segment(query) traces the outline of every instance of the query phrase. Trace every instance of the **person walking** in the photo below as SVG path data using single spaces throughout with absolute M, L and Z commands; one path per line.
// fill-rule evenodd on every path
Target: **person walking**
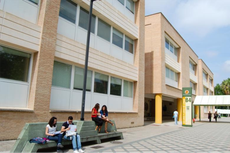
M 212 115 L 210 111 L 209 110 L 208 117 L 210 123 L 211 121 L 211 119 Z
M 217 111 L 215 111 L 214 116 L 215 122 L 217 122 L 217 118 L 218 116 Z
M 173 112 L 174 122 L 175 120 L 175 125 L 179 124 L 177 123 L 178 117 L 178 113 L 177 109 Z

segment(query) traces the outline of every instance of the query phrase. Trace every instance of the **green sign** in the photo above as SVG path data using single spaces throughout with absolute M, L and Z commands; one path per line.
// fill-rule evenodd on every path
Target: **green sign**
M 192 127 L 192 88 L 190 87 L 185 87 L 187 88 L 182 88 L 182 126 L 188 126 Z

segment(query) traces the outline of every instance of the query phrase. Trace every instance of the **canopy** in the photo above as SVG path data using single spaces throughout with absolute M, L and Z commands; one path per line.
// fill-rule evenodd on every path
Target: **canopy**
M 217 95 L 213 96 L 207 95 L 209 96 L 196 96 L 195 100 L 193 104 L 193 105 L 200 106 L 230 106 L 230 95 Z

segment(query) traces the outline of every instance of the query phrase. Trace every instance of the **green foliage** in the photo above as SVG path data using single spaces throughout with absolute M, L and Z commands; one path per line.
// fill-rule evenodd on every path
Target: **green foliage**
M 230 95 L 230 78 L 229 78 L 225 80 L 220 84 L 217 84 L 214 89 L 215 95 Z

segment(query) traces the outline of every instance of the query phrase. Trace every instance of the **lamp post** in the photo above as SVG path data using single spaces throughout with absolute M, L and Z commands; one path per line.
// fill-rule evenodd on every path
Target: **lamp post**
M 84 121 L 84 117 L 85 103 L 86 86 L 87 80 L 88 63 L 89 48 L 90 42 L 90 36 L 91 26 L 92 10 L 93 6 L 93 2 L 97 0 L 90 0 L 90 5 L 89 18 L 88 27 L 87 40 L 86 49 L 85 62 L 84 77 L 83 87 L 82 98 L 81 116 L 80 120 L 83 121 Z

